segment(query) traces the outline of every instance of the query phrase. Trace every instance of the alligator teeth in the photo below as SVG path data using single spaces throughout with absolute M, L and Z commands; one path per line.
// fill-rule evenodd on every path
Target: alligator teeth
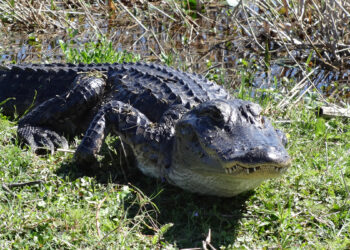
M 225 168 L 225 173 L 228 174 L 232 174 L 238 169 L 245 171 L 248 174 L 255 173 L 253 172 L 259 171 L 261 170 L 261 166 L 254 167 L 248 168 L 243 167 L 236 165 L 229 168 Z M 276 172 L 279 173 L 283 173 L 285 169 L 283 168 L 277 167 L 273 167 Z
M 283 168 L 275 167 L 275 171 L 279 173 L 283 172 Z
M 235 165 L 230 168 L 225 168 L 225 173 L 228 174 L 232 174 L 238 169 L 239 169 L 247 173 L 248 174 L 254 173 L 255 172 L 261 170 L 261 166 L 254 167 L 248 168 L 242 167 L 238 165 Z M 275 171 L 279 172 L 280 170 L 281 172 L 281 169 L 277 167 L 275 167 Z

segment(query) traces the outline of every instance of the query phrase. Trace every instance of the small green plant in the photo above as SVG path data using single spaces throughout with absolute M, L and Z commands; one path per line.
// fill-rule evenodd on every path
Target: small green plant
M 241 79 L 241 83 L 239 88 L 237 97 L 240 99 L 249 100 L 252 96 L 252 87 L 254 79 L 255 74 L 258 66 L 257 65 L 254 60 L 249 61 L 243 58 L 238 61 L 239 70 L 238 74 L 240 75 Z
M 198 10 L 200 13 L 203 9 L 201 4 L 200 1 L 196 0 L 182 0 L 181 4 L 183 9 L 185 10 L 186 14 L 187 14 L 193 18 L 198 18 L 198 13 L 197 15 Z
M 209 80 L 214 81 L 218 84 L 226 86 L 225 85 L 225 78 L 226 70 L 223 68 L 213 67 L 213 62 L 209 60 L 208 60 L 206 64 L 206 65 L 208 69 L 206 76 Z
M 66 58 L 66 61 L 70 63 L 110 63 L 135 62 L 140 60 L 140 56 L 135 54 L 124 51 L 118 53 L 113 47 L 112 42 L 105 37 L 101 36 L 97 42 L 91 42 L 85 43 L 77 48 L 76 44 L 72 42 L 65 42 L 61 40 L 59 42 L 61 48 Z

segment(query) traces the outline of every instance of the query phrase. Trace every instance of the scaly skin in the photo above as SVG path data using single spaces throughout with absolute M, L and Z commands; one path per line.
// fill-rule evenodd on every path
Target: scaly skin
M 286 140 L 282 132 L 274 129 L 267 118 L 261 115 L 261 107 L 251 102 L 234 99 L 223 88 L 199 75 L 185 73 L 168 67 L 154 64 L 136 63 L 137 64 L 71 65 L 44 65 L 8 66 L 0 71 L 0 102 L 11 97 L 18 97 L 3 107 L 5 114 L 13 113 L 13 104 L 17 105 L 17 111 L 21 114 L 32 101 L 33 92 L 37 91 L 37 98 L 34 104 L 35 108 L 20 120 L 18 126 L 18 136 L 35 150 L 41 147 L 48 147 L 52 152 L 58 147 L 68 147 L 68 139 L 86 130 L 84 137 L 75 154 L 76 163 L 82 168 L 94 171 L 96 157 L 106 136 L 110 133 L 120 136 L 123 143 L 127 144 L 135 156 L 138 168 L 147 175 L 159 178 L 165 178 L 171 183 L 189 191 L 218 196 L 233 196 L 257 186 L 265 179 L 277 177 L 287 169 L 291 161 L 284 147 Z M 105 75 L 93 73 L 78 74 L 78 72 L 103 71 Z

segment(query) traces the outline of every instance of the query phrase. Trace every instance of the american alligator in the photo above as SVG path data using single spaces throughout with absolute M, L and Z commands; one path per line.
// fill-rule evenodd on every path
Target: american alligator
M 45 146 L 53 151 L 58 147 L 68 147 L 67 138 L 72 138 L 87 129 L 81 143 L 75 153 L 76 163 L 83 168 L 93 170 L 94 162 L 106 135 L 110 133 L 118 135 L 123 143 L 130 148 L 137 161 L 138 168 L 145 174 L 159 178 L 165 178 L 171 183 L 189 191 L 205 194 L 230 197 L 258 186 L 263 180 L 279 176 L 289 167 L 291 160 L 285 149 L 286 138 L 282 131 L 274 129 L 269 120 L 261 114 L 262 109 L 259 105 L 251 102 L 232 98 L 224 88 L 196 74 L 185 73 L 169 67 L 150 63 L 137 63 L 133 64 L 108 64 L 74 65 L 70 64 L 24 65 L 15 65 L 3 66 L 0 70 L 0 103 L 9 98 L 15 97 L 2 105 L 2 112 L 8 115 L 16 112 L 21 115 L 30 107 L 34 108 L 18 121 L 18 136 L 34 150 Z

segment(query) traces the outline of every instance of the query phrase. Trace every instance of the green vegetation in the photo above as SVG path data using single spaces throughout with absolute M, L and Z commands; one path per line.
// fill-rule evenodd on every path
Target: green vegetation
M 0 191 L 0 212 L 1 216 L 0 229 L 0 245 L 2 249 L 64 248 L 68 249 L 89 247 L 105 249 L 117 245 L 123 247 L 155 247 L 161 244 L 162 229 L 154 228 L 146 224 L 153 221 L 150 216 L 152 205 L 148 197 L 130 187 L 113 184 L 104 185 L 89 177 L 84 177 L 72 179 L 54 174 L 69 157 L 62 154 L 57 154 L 53 156 L 38 157 L 26 150 L 21 149 L 16 143 L 10 142 L 11 138 L 15 138 L 15 125 L 2 117 L 0 121 L 1 135 L 1 142 L 0 172 L 2 187 Z M 11 183 L 25 183 L 40 180 L 42 184 L 13 188 Z M 140 232 L 146 228 L 153 232 L 152 237 L 145 236 Z
M 100 37 L 98 41 L 94 42 L 84 43 L 83 48 L 75 48 L 73 40 L 69 43 L 65 42 L 61 40 L 59 42 L 61 48 L 65 56 L 66 61 L 69 63 L 111 63 L 118 62 L 116 63 L 125 62 L 136 62 L 140 60 L 140 56 L 125 51 L 117 52 L 113 47 L 113 43 L 105 37 Z M 75 32 L 70 32 L 72 39 L 74 36 Z

